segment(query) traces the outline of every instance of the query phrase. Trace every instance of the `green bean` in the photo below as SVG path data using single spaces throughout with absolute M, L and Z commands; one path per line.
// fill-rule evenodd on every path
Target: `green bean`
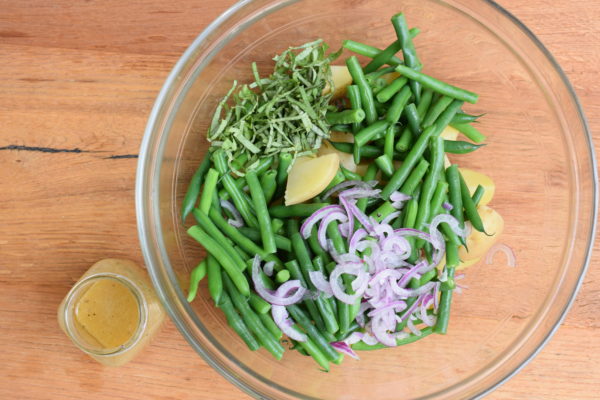
M 233 258 L 220 244 L 207 233 L 198 226 L 193 226 L 186 232 L 201 244 L 218 262 L 232 279 L 236 286 L 244 296 L 248 297 L 250 293 L 248 281 L 241 271 L 240 267 L 236 266 Z
M 257 165 L 252 168 L 248 168 L 251 170 L 255 172 L 257 176 L 261 175 L 262 174 L 268 170 L 272 165 L 274 161 L 274 157 L 263 157 L 255 164 Z
M 454 100 L 442 113 L 438 118 L 433 126 L 436 128 L 432 136 L 439 136 L 450 122 L 453 117 L 463 104 L 465 103 L 459 100 Z
M 458 253 L 458 245 L 447 240 L 446 245 L 446 265 L 447 267 L 451 267 L 453 268 L 458 266 L 460 262 L 459 256 Z
M 246 344 L 250 350 L 254 351 L 259 349 L 260 345 L 256 339 L 252 334 L 234 307 L 229 296 L 226 292 L 223 292 L 220 307 L 226 317 L 228 324 L 240 337 Z
M 211 203 L 211 207 L 216 209 L 218 213 L 222 213 L 222 208 L 220 203 L 220 199 L 216 190 L 214 191 L 213 192 L 213 198 Z
M 404 216 L 403 227 L 408 228 L 413 228 L 415 224 L 416 217 L 418 212 L 418 202 L 416 199 L 412 198 L 408 201 L 406 208 L 406 212 Z
M 406 66 L 400 65 L 396 67 L 396 71 L 413 81 L 420 83 L 425 87 L 437 92 L 443 95 L 451 97 L 455 99 L 468 102 L 473 104 L 477 102 L 478 96 L 477 94 L 451 85 L 412 69 Z
M 465 154 L 470 153 L 485 145 L 484 143 L 479 145 L 464 141 L 452 140 L 444 140 L 444 148 L 445 152 L 453 154 Z
M 387 47 L 374 57 L 364 68 L 364 73 L 370 73 L 375 71 L 383 65 L 388 63 L 393 56 L 401 49 L 401 43 L 398 41 L 393 42 Z
M 347 88 L 347 96 L 349 100 L 352 109 L 357 110 L 362 110 L 361 106 L 362 104 L 360 94 L 360 88 L 356 85 L 349 85 Z M 350 144 L 352 151 L 353 157 L 355 164 L 359 164 L 361 159 L 361 148 L 356 144 Z M 352 131 L 355 135 L 361 128 L 362 124 L 362 120 L 352 124 Z
M 384 75 L 392 73 L 395 73 L 395 67 L 391 66 L 387 67 L 385 67 L 369 73 L 365 73 L 365 77 L 368 83 L 371 84 L 376 80 L 382 79 Z M 386 83 L 387 85 L 387 80 L 383 79 Z
M 286 234 L 289 238 L 290 237 L 295 233 L 299 231 L 300 227 L 299 221 L 296 219 L 287 219 L 286 222 Z
M 385 176 L 389 177 L 393 174 L 394 170 L 394 167 L 392 163 L 392 160 L 384 154 L 374 160 L 376 164 L 383 173 Z
M 236 170 L 241 170 L 245 165 L 248 159 L 248 154 L 246 153 L 242 153 L 234 159 L 231 163 L 231 169 L 235 171 Z
M 322 248 L 318 240 L 317 227 L 313 226 L 311 230 L 311 233 L 307 240 L 307 241 L 312 252 L 323 259 L 324 261 L 329 262 L 330 260 L 329 254 Z
M 278 198 L 282 196 L 285 190 L 285 186 L 287 181 L 288 175 L 288 171 L 292 163 L 294 158 L 292 154 L 288 153 L 279 153 L 279 162 L 277 170 L 277 175 L 276 179 L 277 185 L 277 190 L 274 198 Z
M 395 145 L 395 149 L 400 152 L 403 152 L 407 150 L 410 146 L 413 136 L 409 127 L 405 127 L 402 131 L 402 133 Z
M 411 70 L 419 70 L 421 67 L 421 63 L 418 58 L 416 52 L 404 15 L 401 13 L 392 16 L 391 21 L 398 39 L 401 43 L 401 46 L 406 67 Z M 421 97 L 421 86 L 418 81 L 412 80 L 409 84 L 412 92 L 414 95 L 417 102 L 419 102 Z M 410 78 L 408 74 L 402 74 L 405 75 Z
M 355 135 L 354 139 L 354 143 L 360 147 L 364 146 L 370 141 L 374 139 L 378 134 L 385 132 L 389 124 L 386 120 L 380 120 L 362 129 Z
M 207 267 L 208 285 L 209 293 L 214 302 L 217 307 L 220 307 L 222 297 L 223 293 L 223 285 L 221 275 L 221 267 L 219 263 L 210 253 L 207 257 Z
M 211 206 L 211 203 L 213 199 L 213 194 L 216 188 L 219 174 L 214 168 L 210 168 L 206 174 L 205 178 L 205 182 L 200 196 L 199 209 L 203 212 L 207 214 Z
M 423 230 L 424 225 L 429 219 L 431 211 L 430 209 L 430 205 L 437 183 L 439 179 L 439 175 L 443 168 L 444 158 L 444 152 L 443 139 L 439 136 L 431 139 L 431 153 L 432 159 L 429 172 L 425 178 L 423 183 L 419 205 L 419 210 L 415 224 L 415 229 L 419 230 Z
M 342 132 L 346 133 L 350 133 L 354 130 L 352 130 L 352 126 L 348 124 L 335 124 L 330 127 L 330 131 Z M 351 85 L 347 87 L 349 88 L 350 86 L 354 86 L 352 85 Z
M 325 323 L 314 300 L 310 299 L 303 300 L 308 310 L 311 317 L 320 331 L 325 331 Z M 297 260 L 291 260 L 293 261 L 285 262 L 285 266 L 289 272 L 292 278 L 300 281 L 303 287 L 309 288 L 307 281 L 302 273 L 302 270 Z
M 339 168 L 335 176 L 325 189 L 322 191 L 321 195 L 340 183 L 346 181 L 345 177 L 343 173 Z M 317 199 L 319 198 L 317 195 Z M 305 215 L 308 216 L 310 215 Z
M 304 350 L 310 356 L 327 372 L 330 370 L 328 358 L 325 355 L 311 338 L 307 337 L 305 341 L 299 342 L 298 343 Z M 294 325 L 292 328 L 299 332 L 304 333 L 299 329 L 298 325 Z
M 393 125 L 390 125 L 387 129 L 385 134 L 384 153 L 390 160 L 393 160 L 394 154 L 395 134 L 395 130 Z
M 402 114 L 402 112 L 412 95 L 411 90 L 408 86 L 404 86 L 394 97 L 392 103 L 388 111 L 386 116 L 386 120 L 391 124 L 396 124 L 399 120 Z
M 482 117 L 485 114 L 476 115 L 472 115 L 460 112 L 455 115 L 451 122 L 451 124 L 455 124 L 475 122 L 478 118 Z
M 384 50 L 365 44 L 351 40 L 345 40 L 343 43 L 343 47 L 353 52 L 367 57 L 374 58 Z M 400 58 L 393 56 L 387 63 L 392 66 L 396 66 L 404 63 Z
M 271 207 L 271 216 L 277 218 L 308 217 L 321 208 L 327 205 L 326 203 L 313 203 L 309 204 L 297 204 L 288 206 L 280 205 L 275 206 Z
M 422 119 L 425 118 L 426 114 L 428 111 L 432 102 L 433 102 L 433 91 L 431 91 L 431 90 L 427 88 L 423 90 L 421 100 L 417 105 L 417 111 L 419 115 L 420 120 L 424 120 Z
M 428 327 L 421 330 L 421 335 L 419 336 L 411 334 L 407 337 L 403 339 L 396 339 L 396 345 L 400 346 L 412 343 L 418 340 L 425 338 L 433 332 L 433 327 Z M 385 348 L 389 347 L 380 343 L 373 345 L 369 345 L 361 341 L 358 342 L 351 345 L 352 350 L 363 351 L 376 350 Z
M 448 324 L 453 291 L 451 290 L 445 290 L 447 291 L 442 291 L 438 308 L 438 312 L 437 319 L 435 326 L 433 327 L 433 331 L 440 334 L 445 334 L 447 331 Z M 448 279 L 454 279 L 455 268 L 453 267 L 447 267 L 447 273 Z
M 271 224 L 271 218 L 269 214 L 265 197 L 261 187 L 259 179 L 255 171 L 246 171 L 245 179 L 248 184 L 256 212 L 264 250 L 268 253 L 275 253 L 277 249 Z
M 399 191 L 407 195 L 412 195 L 415 190 L 420 183 L 427 170 L 429 166 L 429 162 L 422 158 L 412 171 L 406 180 L 403 184 Z
M 464 135 L 469 139 L 476 143 L 480 143 L 486 140 L 485 135 L 480 132 L 474 127 L 468 123 L 451 123 L 450 125 Z
M 335 250 L 338 254 L 344 254 L 347 252 L 345 240 L 344 240 L 339 231 L 339 227 L 337 221 L 332 221 L 327 227 L 327 235 L 332 242 L 333 246 Z
M 206 173 L 210 167 L 211 163 L 210 155 L 211 154 L 207 153 L 204 158 L 200 165 L 195 172 L 192 177 L 188 186 L 188 188 L 182 203 L 182 221 L 184 221 L 195 206 L 198 198 L 204 177 Z
M 267 330 L 278 340 L 279 340 L 283 337 L 283 333 L 275 323 L 272 317 L 269 313 L 264 313 L 266 314 L 258 314 L 258 316 L 261 321 Z
M 279 234 L 283 233 L 283 229 L 284 223 L 282 219 L 277 218 L 273 218 L 271 223 L 273 231 L 275 234 L 275 241 L 278 248 L 281 248 L 277 244 L 277 238 L 276 236 L 279 232 Z
M 422 122 L 423 128 L 433 125 L 438 118 L 442 113 L 452 102 L 453 98 L 446 96 L 442 96 L 431 106 Z
M 250 330 L 256 337 L 261 345 L 277 359 L 280 360 L 283 355 L 284 349 L 275 337 L 269 332 L 255 312 L 251 309 L 243 295 L 239 292 L 230 278 L 227 274 L 222 274 L 224 285 L 234 305 L 241 315 L 243 320 Z
M 460 227 L 464 229 L 464 219 L 462 197 L 461 190 L 460 177 L 458 167 L 455 163 L 446 169 L 446 179 L 448 183 L 449 187 L 449 197 L 450 203 L 453 207 L 451 211 L 451 215 L 458 221 Z
M 363 71 L 356 56 L 352 56 L 346 59 L 346 63 L 349 72 L 352 77 L 354 83 L 359 87 L 362 107 L 366 115 L 366 120 L 368 124 L 373 124 L 377 119 L 377 115 L 374 102 L 372 90 L 365 78 Z
M 262 174 L 260 180 L 260 184 L 262 188 L 264 195 L 266 203 L 269 204 L 273 198 L 274 195 L 277 188 L 277 184 L 276 179 L 277 172 L 274 170 L 270 170 Z
M 257 313 L 262 314 L 268 313 L 271 309 L 271 305 L 254 292 L 250 293 L 249 303 L 252 307 Z
M 393 207 L 391 203 L 387 201 L 385 201 L 385 202 L 370 214 L 370 216 L 374 218 L 377 222 L 381 222 L 385 217 L 398 210 L 397 209 Z
M 370 158 L 374 158 L 382 154 L 381 153 L 380 149 L 374 146 L 368 145 L 364 145 L 366 146 L 359 147 L 360 151 L 360 157 Z M 353 154 L 354 145 L 353 143 L 339 142 L 330 142 L 334 148 L 338 150 L 349 154 Z
M 406 116 L 408 123 L 408 127 L 414 136 L 420 135 L 422 131 L 420 126 L 421 124 L 419 113 L 417 107 L 414 103 L 410 103 L 405 107 L 404 111 L 404 115 Z
M 391 99 L 391 98 L 405 86 L 408 81 L 405 77 L 399 77 L 394 80 L 388 85 L 382 89 L 377 93 L 376 97 L 379 102 L 384 103 Z
M 231 258 L 237 268 L 242 272 L 245 268 L 245 261 L 235 249 L 232 245 L 230 240 L 224 235 L 221 232 L 213 222 L 207 215 L 196 208 L 193 210 L 193 214 L 199 226 L 220 245 L 223 249 Z
M 192 271 L 190 275 L 190 280 L 188 293 L 187 300 L 188 302 L 192 302 L 195 298 L 197 294 L 199 284 L 202 279 L 206 276 L 207 270 L 207 260 L 202 260 Z
M 344 175 L 347 181 L 348 180 L 362 180 L 362 177 L 358 174 L 355 172 L 349 170 L 342 165 L 340 163 L 340 169 Z
M 441 174 L 440 178 L 437 183 L 436 187 L 431 200 L 431 204 L 430 208 L 431 212 L 429 220 L 430 222 L 434 216 L 439 214 L 443 211 L 442 206 L 443 202 L 446 197 L 448 189 L 448 183 L 443 180 L 442 179 L 443 174 Z
M 365 118 L 365 112 L 361 109 L 348 109 L 343 111 L 335 112 L 327 112 L 326 116 L 326 120 L 330 125 L 337 124 L 347 124 L 358 123 L 362 122 Z
M 366 172 L 363 178 L 363 181 L 367 182 L 375 179 L 378 171 L 378 168 L 376 164 L 372 163 L 368 165 L 368 167 Z M 368 198 L 362 198 L 357 200 L 357 207 L 364 213 L 366 209 L 368 204 Z
M 477 207 L 473 201 L 469 190 L 462 176 L 459 171 L 460 184 L 461 192 L 461 196 L 464 209 L 465 215 L 469 220 L 474 228 L 480 232 L 487 234 L 484 228 L 483 223 L 477 209 Z
M 316 271 L 312 263 L 308 249 L 300 233 L 296 232 L 291 237 L 292 246 L 301 270 L 309 288 L 314 291 L 316 288 L 310 278 L 310 272 Z M 314 300 L 325 325 L 325 329 L 332 334 L 338 331 L 339 327 L 328 301 L 321 295 Z
M 290 278 L 290 274 L 289 271 L 284 269 L 278 272 L 275 277 L 275 281 L 280 284 L 287 282 Z
M 308 336 L 312 339 L 328 360 L 333 361 L 340 360 L 341 356 L 328 342 L 312 323 L 306 314 L 296 305 L 291 305 L 286 307 L 293 318 L 306 332 Z
M 482 185 L 478 185 L 472 197 L 473 202 L 477 207 L 479 203 L 485 192 L 485 190 L 483 186 Z
M 247 238 L 254 242 L 258 242 L 261 240 L 261 236 L 260 231 L 254 228 L 244 227 L 238 228 L 233 228 L 239 230 L 242 236 Z M 280 235 L 275 234 L 274 237 L 276 246 L 280 249 L 286 251 L 291 251 L 291 243 L 288 238 Z M 259 255 L 263 258 L 266 254 L 261 248 L 261 253 L 254 253 Z M 250 251 L 246 245 L 246 251 Z
M 233 181 L 234 185 L 241 191 L 242 195 L 245 195 L 245 192 L 243 192 L 243 189 L 246 183 L 244 179 L 243 178 L 239 178 L 235 179 L 234 177 Z M 218 193 L 218 198 L 222 200 L 229 200 L 230 198 L 229 192 L 224 188 L 222 188 Z

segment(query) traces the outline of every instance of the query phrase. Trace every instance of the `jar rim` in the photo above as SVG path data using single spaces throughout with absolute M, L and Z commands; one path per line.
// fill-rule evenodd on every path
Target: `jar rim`
M 134 347 L 139 343 L 147 326 L 148 320 L 148 308 L 146 299 L 141 290 L 132 280 L 120 274 L 109 272 L 102 272 L 87 276 L 72 287 L 65 299 L 65 306 L 63 312 L 66 332 L 77 347 L 86 353 L 96 356 L 115 356 L 121 354 Z M 75 325 L 74 308 L 78 299 L 90 285 L 103 279 L 107 279 L 115 281 L 126 287 L 133 295 L 138 306 L 138 312 L 139 318 L 136 330 L 126 342 L 114 348 L 106 348 L 102 349 L 91 345 L 81 338 L 78 329 Z

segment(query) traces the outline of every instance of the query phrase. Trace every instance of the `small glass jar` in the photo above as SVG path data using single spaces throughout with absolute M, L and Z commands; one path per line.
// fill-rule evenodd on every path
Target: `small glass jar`
M 105 259 L 96 263 L 80 278 L 60 304 L 58 311 L 58 320 L 61 328 L 77 347 L 101 363 L 108 366 L 117 366 L 125 364 L 141 351 L 158 331 L 165 317 L 164 311 L 144 270 L 131 261 L 115 259 Z

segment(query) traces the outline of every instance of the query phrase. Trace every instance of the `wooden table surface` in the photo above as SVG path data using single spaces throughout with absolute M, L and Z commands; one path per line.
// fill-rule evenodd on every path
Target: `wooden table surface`
M 226 381 L 195 354 L 169 321 L 150 348 L 127 366 L 112 370 L 98 365 L 74 347 L 59 329 L 55 317 L 57 305 L 77 278 L 96 260 L 107 257 L 124 257 L 143 263 L 137 237 L 134 203 L 136 157 L 148 115 L 160 87 L 178 57 L 204 27 L 234 2 L 229 0 L 123 2 L 115 0 L 94 1 L 42 0 L 16 1 L 0 0 L 0 217 L 0 399 L 244 399 L 248 397 Z M 598 240 L 594 257 L 579 296 L 564 323 L 547 347 L 519 374 L 488 397 L 494 399 L 597 399 L 600 395 L 600 262 Z M 598 148 L 600 138 L 600 2 L 593 0 L 501 0 L 501 4 L 523 21 L 554 54 L 575 87 L 587 115 Z M 594 348 L 581 349 L 579 342 L 595 343 Z

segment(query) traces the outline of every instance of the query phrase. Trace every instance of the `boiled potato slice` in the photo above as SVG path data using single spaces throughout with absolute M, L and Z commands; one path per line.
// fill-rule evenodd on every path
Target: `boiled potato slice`
M 450 160 L 446 154 L 444 156 L 444 169 L 446 169 L 452 165 L 451 161 Z
M 346 92 L 346 87 L 352 83 L 352 78 L 346 66 L 336 66 L 331 66 L 332 78 L 334 87 L 333 96 L 333 100 L 344 96 Z M 323 94 L 328 94 L 331 90 L 328 83 L 323 90 Z
M 500 214 L 490 207 L 486 206 L 479 206 L 478 210 L 482 220 L 485 230 L 492 236 L 488 236 L 484 233 L 473 229 L 467 238 L 466 243 L 469 250 L 467 251 L 463 245 L 459 249 L 459 257 L 462 261 L 477 260 L 484 256 L 501 235 L 504 227 L 504 221 Z
M 447 126 L 442 132 L 440 135 L 443 139 L 448 140 L 453 140 L 453 141 L 457 140 L 459 132 L 458 130 L 450 126 Z
M 495 184 L 492 179 L 488 176 L 482 173 L 472 170 L 465 168 L 459 168 L 460 171 L 468 187 L 471 194 L 472 195 L 475 191 L 478 185 L 481 184 L 485 190 L 484 194 L 479 204 L 480 206 L 487 205 L 492 199 L 494 195 L 495 191 Z
M 324 190 L 335 176 L 339 168 L 340 161 L 337 153 L 332 153 L 316 157 L 300 157 L 296 159 L 289 172 L 285 196 L 285 204 L 290 205 L 300 203 L 313 198 Z

